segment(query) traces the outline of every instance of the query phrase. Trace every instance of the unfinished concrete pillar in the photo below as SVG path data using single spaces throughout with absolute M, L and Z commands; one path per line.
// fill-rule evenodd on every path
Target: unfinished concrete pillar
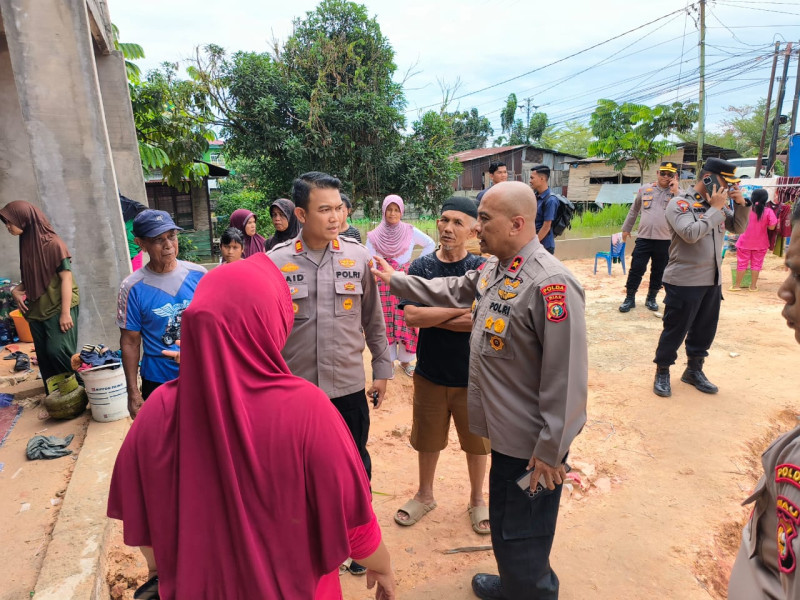
M 116 346 L 119 334 L 115 325 L 116 295 L 120 281 L 131 271 L 117 190 L 117 184 L 95 61 L 95 55 L 86 2 L 76 0 L 0 0 L 0 8 L 22 121 L 29 142 L 31 161 L 39 204 L 72 252 L 75 278 L 81 290 L 80 343 L 101 342 Z M 7 105 L 1 105 L 0 112 L 6 121 Z M 124 99 L 117 93 L 112 101 L 120 102 Z

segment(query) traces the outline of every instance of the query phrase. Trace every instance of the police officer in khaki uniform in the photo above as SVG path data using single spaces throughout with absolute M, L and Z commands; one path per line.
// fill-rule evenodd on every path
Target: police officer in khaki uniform
M 677 164 L 669 161 L 661 162 L 655 183 L 640 188 L 622 227 L 623 241 L 627 242 L 637 218 L 641 212 L 639 229 L 631 259 L 626 286 L 627 294 L 618 311 L 625 313 L 635 307 L 635 296 L 647 267 L 650 261 L 650 280 L 645 305 L 649 310 L 659 310 L 655 298 L 662 285 L 662 277 L 669 258 L 669 249 L 672 233 L 665 217 L 665 211 L 670 200 L 679 193 Z
M 460 277 L 445 277 L 429 280 L 394 272 L 385 261 L 379 260 L 383 271 L 372 271 L 391 285 L 392 293 L 431 306 L 472 307 L 473 325 L 470 346 L 468 393 L 468 418 L 471 432 L 490 439 L 492 450 L 490 477 L 490 523 L 493 548 L 500 575 L 476 574 L 471 584 L 478 598 L 496 600 L 557 599 L 559 583 L 548 559 L 554 536 L 567 454 L 572 442 L 585 424 L 588 368 L 584 291 L 574 276 L 540 244 L 535 231 L 536 199 L 530 187 L 520 182 L 504 182 L 491 187 L 481 201 L 476 228 L 483 252 L 494 254 L 483 266 Z M 517 484 L 517 478 L 529 474 L 533 491 L 541 477 L 545 489 L 532 497 Z
M 778 438 L 762 455 L 764 473 L 753 493 L 743 504 L 755 503 L 750 519 L 743 530 L 742 543 L 731 574 L 728 592 L 729 600 L 749 600 L 758 598 L 800 600 L 800 584 L 797 562 L 800 551 L 800 425 L 790 432 Z M 800 343 L 800 244 L 790 245 L 784 261 L 790 272 L 777 294 L 785 303 L 782 314 L 789 326 L 795 330 L 795 338 Z M 792 215 L 794 237 L 800 236 L 800 203 L 796 203 Z
M 353 436 L 369 477 L 371 477 L 371 459 L 366 448 L 370 420 L 362 354 L 366 343 L 372 355 L 373 382 L 367 393 L 378 392 L 378 407 L 382 403 L 386 389 L 386 381 L 393 373 L 377 285 L 370 272 L 370 257 L 365 247 L 352 239 L 339 236 L 343 204 L 340 194 L 340 180 L 324 173 L 309 172 L 294 180 L 292 194 L 296 216 L 304 225 L 298 237 L 272 248 L 268 255 L 283 273 L 290 289 L 295 314 L 294 325 L 282 354 L 292 372 L 318 386 L 326 393 L 342 415 Z
M 704 361 L 715 336 L 722 296 L 722 282 L 721 265 L 725 230 L 741 234 L 747 227 L 750 209 L 737 185 L 740 180 L 735 175 L 735 165 L 719 158 L 708 158 L 694 188 L 670 200 L 666 212 L 666 219 L 673 232 L 668 265 L 663 276 L 666 292 L 663 328 L 654 360 L 657 366 L 653 392 L 666 398 L 671 395 L 669 367 L 676 361 L 678 350 L 685 338 L 688 365 L 680 379 L 706 393 L 716 393 L 719 389 L 708 380 L 702 370 Z M 729 196 L 734 202 L 733 212 L 728 207 Z

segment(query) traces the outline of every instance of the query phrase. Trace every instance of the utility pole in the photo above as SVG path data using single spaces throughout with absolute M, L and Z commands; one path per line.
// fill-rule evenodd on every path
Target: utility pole
M 761 171 L 764 148 L 766 137 L 766 133 L 769 123 L 769 117 L 771 106 L 771 101 L 777 64 L 779 53 L 780 42 L 776 42 L 774 52 L 773 61 L 767 98 L 761 137 L 755 170 L 755 177 L 760 177 Z
M 792 111 L 791 124 L 789 132 L 791 134 L 797 132 L 798 109 L 798 105 L 800 102 L 800 42 L 798 43 L 797 60 L 797 67 L 796 84 Z
M 700 0 L 700 15 L 699 19 L 700 27 L 700 58 L 699 73 L 700 77 L 699 82 L 699 117 L 698 130 L 697 153 L 697 171 L 698 175 L 702 168 L 703 160 L 703 150 L 705 135 L 705 106 L 706 102 L 705 93 L 705 8 L 706 0 Z
M 526 134 L 526 138 L 529 142 L 528 134 L 530 126 L 531 108 L 535 110 L 539 108 L 539 106 L 533 105 L 533 107 L 531 103 L 534 97 L 529 97 L 524 99 L 526 106 L 525 108 L 526 112 L 525 130 Z M 520 105 L 519 109 L 521 110 L 524 108 Z
M 785 57 L 782 76 L 776 103 L 776 113 L 773 121 L 772 134 L 767 165 L 767 174 L 773 171 L 777 156 L 777 144 L 779 129 L 781 122 L 781 114 L 783 101 L 785 96 L 786 82 L 790 57 L 791 56 L 792 42 L 787 44 L 785 52 Z

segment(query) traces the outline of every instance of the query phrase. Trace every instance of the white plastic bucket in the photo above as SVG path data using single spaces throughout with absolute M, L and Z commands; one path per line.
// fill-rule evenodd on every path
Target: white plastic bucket
M 121 365 L 108 365 L 86 370 L 79 373 L 84 382 L 85 389 L 89 400 L 93 419 L 100 422 L 109 422 L 119 420 L 128 416 L 129 412 L 127 406 L 127 390 L 124 371 Z

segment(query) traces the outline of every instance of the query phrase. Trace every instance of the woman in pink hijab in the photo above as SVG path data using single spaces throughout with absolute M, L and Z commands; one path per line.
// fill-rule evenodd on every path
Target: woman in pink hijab
M 125 544 L 143 547 L 152 576 L 136 597 L 175 599 L 231 598 L 341 599 L 337 567 L 350 555 L 367 567 L 367 587 L 377 586 L 376 598 L 393 600 L 395 592 L 389 556 L 372 508 L 369 485 L 362 463 L 346 425 L 325 394 L 315 386 L 290 373 L 280 353 L 293 323 L 292 301 L 284 278 L 269 258 L 262 254 L 212 271 L 198 286 L 191 307 L 184 312 L 179 377 L 154 391 L 138 415 L 117 457 L 108 502 L 108 517 L 123 520 Z
M 396 270 L 407 271 L 411 262 L 414 246 L 418 245 L 422 247 L 421 257 L 436 250 L 436 242 L 420 230 L 402 221 L 404 210 L 404 202 L 399 195 L 389 195 L 384 200 L 382 206 L 383 219 L 375 229 L 367 234 L 366 248 L 374 255 L 382 257 Z M 392 361 L 399 359 L 401 367 L 408 376 L 413 375 L 414 367 L 411 363 L 415 358 L 418 335 L 417 329 L 406 325 L 403 311 L 398 309 L 398 298 L 390 294 L 388 286 L 379 281 L 379 287 L 386 324 L 387 336 Z

